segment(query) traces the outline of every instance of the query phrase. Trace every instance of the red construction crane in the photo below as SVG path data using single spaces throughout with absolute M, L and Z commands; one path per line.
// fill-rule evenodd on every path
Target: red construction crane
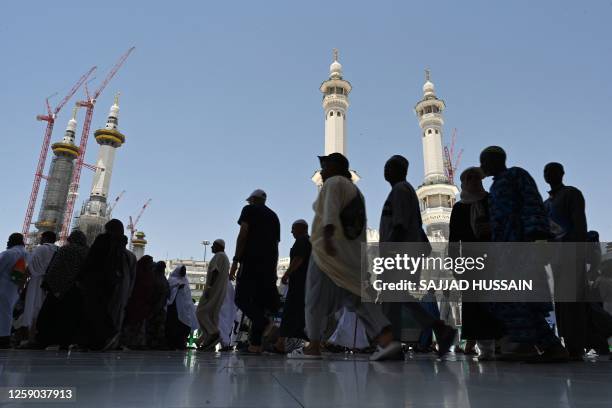
M 130 215 L 129 220 L 129 222 L 127 228 L 130 232 L 130 245 L 136 231 L 136 227 L 142 215 L 152 200 L 153 199 L 148 199 L 144 205 L 142 207 L 136 217 L 134 221 Z
M 64 213 L 63 222 L 60 238 L 61 242 L 65 242 L 69 231 L 80 181 L 81 172 L 83 165 L 90 128 L 94 109 L 97 99 L 121 67 L 125 61 L 136 47 L 132 47 L 123 54 L 94 93 L 90 95 L 86 88 L 86 100 L 77 102 L 78 106 L 87 108 L 86 112 L 80 142 L 80 149 L 75 168 L 73 173 L 68 196 L 66 208 Z
M 91 74 L 96 70 L 95 66 L 88 70 L 73 86 L 64 98 L 58 103 L 56 107 L 52 110 L 49 103 L 49 98 L 46 99 L 47 115 L 37 115 L 36 119 L 40 121 L 46 121 L 47 124 L 36 170 L 34 175 L 34 179 L 22 229 L 23 236 L 28 240 L 29 230 L 32 223 L 33 214 L 41 182 L 41 178 L 45 178 L 43 174 L 54 124 L 58 114 L 63 107 L 83 84 Z
M 117 204 L 120 200 L 126 191 L 127 190 L 123 190 L 115 199 L 112 204 L 108 207 L 107 214 L 112 214 L 112 212 Z
M 454 184 L 454 179 L 455 173 L 459 165 L 460 161 L 463 152 L 462 148 L 455 158 L 455 146 L 457 130 L 456 127 L 453 131 L 450 148 L 448 145 L 444 146 L 444 164 L 445 172 L 446 176 L 451 184 Z

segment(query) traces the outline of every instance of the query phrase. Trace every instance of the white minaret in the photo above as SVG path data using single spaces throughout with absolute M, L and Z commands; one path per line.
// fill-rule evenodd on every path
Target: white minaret
M 323 100 L 322 104 L 325 116 L 325 145 L 324 154 L 328 155 L 332 153 L 340 153 L 347 156 L 347 144 L 346 117 L 349 105 L 348 96 L 352 89 L 351 83 L 343 79 L 342 72 L 342 66 L 338 60 L 338 50 L 334 48 L 333 53 L 334 59 L 329 69 L 330 73 L 329 78 L 321 84 L 320 89 L 323 95 Z M 314 183 L 320 186 L 322 181 L 318 170 L 312 178 Z M 356 182 L 360 179 L 356 172 L 352 171 L 353 177 L 353 181 Z
M 94 135 L 97 142 L 100 145 L 96 162 L 96 170 L 93 181 L 91 192 L 89 198 L 84 202 L 79 216 L 74 227 L 84 232 L 87 238 L 90 245 L 97 235 L 103 231 L 104 224 L 108 221 L 109 217 L 108 206 L 108 198 L 116 151 L 125 141 L 125 137 L 118 129 L 119 103 L 119 94 L 117 94 L 109 113 L 105 127 L 95 131 Z
M 434 85 L 431 81 L 429 70 L 426 70 L 426 81 L 423 87 L 423 99 L 416 104 L 415 109 L 422 132 L 421 136 L 423 145 L 424 165 L 424 183 L 416 190 L 419 198 L 422 211 L 422 218 L 431 242 L 447 241 L 448 237 L 448 227 L 452 207 L 458 193 L 457 187 L 450 182 L 444 171 L 444 160 L 442 142 L 442 133 L 444 122 L 442 113 L 445 108 L 445 103 L 436 97 Z
M 330 66 L 330 74 L 329 79 L 323 82 L 320 87 L 320 90 L 323 94 L 323 105 L 325 116 L 325 155 L 337 152 L 346 156 L 346 115 L 348 110 L 349 104 L 348 96 L 352 89 L 351 84 L 342 78 L 342 66 L 338 60 L 338 50 L 334 49 L 333 54 L 334 60 Z
M 118 131 L 119 101 L 119 93 L 115 95 L 114 103 L 111 107 L 105 127 L 96 131 L 95 134 L 96 141 L 100 144 L 96 166 L 97 167 L 93 182 L 91 193 L 91 197 L 102 197 L 107 200 L 109 191 L 113 168 L 115 157 L 116 149 L 124 143 L 125 139 L 123 135 Z

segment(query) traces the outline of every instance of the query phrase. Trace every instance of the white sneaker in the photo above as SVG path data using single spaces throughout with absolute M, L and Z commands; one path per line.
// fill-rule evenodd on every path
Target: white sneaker
M 303 348 L 299 348 L 301 349 L 296 349 L 291 352 L 287 354 L 287 358 L 291 359 L 312 360 L 319 360 L 323 358 L 320 354 L 316 355 L 310 354 L 305 354 Z
M 397 341 L 393 341 L 385 347 L 377 346 L 375 352 L 370 356 L 369 360 L 372 361 L 397 360 L 403 360 L 404 358 L 401 343 Z

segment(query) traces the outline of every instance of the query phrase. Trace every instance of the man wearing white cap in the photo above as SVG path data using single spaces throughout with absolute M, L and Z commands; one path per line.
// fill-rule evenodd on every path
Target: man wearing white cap
M 235 302 L 239 309 L 251 320 L 252 324 L 248 349 L 243 353 L 254 354 L 260 354 L 263 350 L 262 342 L 264 334 L 268 333 L 274 326 L 265 313 L 276 313 L 280 306 L 279 294 L 276 285 L 277 278 L 276 273 L 278 258 L 278 244 L 280 240 L 280 225 L 277 215 L 266 204 L 267 195 L 263 190 L 257 189 L 247 198 L 248 205 L 243 208 L 239 219 L 240 231 L 237 239 L 236 250 L 230 272 L 230 279 L 237 279 Z
M 212 245 L 212 251 L 214 255 L 208 264 L 205 287 L 203 295 L 199 303 L 196 311 L 196 315 L 202 332 L 199 338 L 199 349 L 204 351 L 213 350 L 220 339 L 219 328 L 219 316 L 221 307 L 224 301 L 227 289 L 227 284 L 229 280 L 229 271 L 230 265 L 228 257 L 224 252 L 225 246 L 225 242 L 221 239 L 216 239 Z

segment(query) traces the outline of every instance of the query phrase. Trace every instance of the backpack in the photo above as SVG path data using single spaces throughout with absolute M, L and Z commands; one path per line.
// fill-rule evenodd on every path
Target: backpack
M 357 239 L 362 233 L 365 227 L 366 221 L 366 213 L 364 199 L 357 188 L 357 195 L 344 207 L 340 213 L 340 220 L 345 237 L 350 240 Z

